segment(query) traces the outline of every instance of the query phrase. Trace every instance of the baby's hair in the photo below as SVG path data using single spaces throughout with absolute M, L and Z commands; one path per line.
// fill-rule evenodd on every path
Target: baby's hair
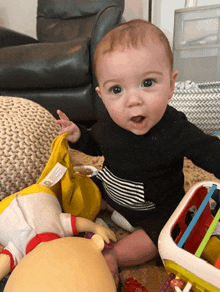
M 149 41 L 153 42 L 157 44 L 159 43 L 163 45 L 164 48 L 167 55 L 168 61 L 170 65 L 171 71 L 173 70 L 173 54 L 168 40 L 164 33 L 157 27 L 151 23 L 147 21 L 140 19 L 135 19 L 128 22 L 123 23 L 108 32 L 102 39 L 98 45 L 94 57 L 94 71 L 97 77 L 97 70 L 96 66 L 99 57 L 105 55 L 103 54 L 110 53 L 116 51 L 134 48 L 137 49 L 141 46 L 146 46 Z

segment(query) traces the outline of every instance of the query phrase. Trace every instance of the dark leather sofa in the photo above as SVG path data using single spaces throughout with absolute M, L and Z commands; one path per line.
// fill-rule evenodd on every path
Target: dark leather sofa
M 95 92 L 94 88 L 97 84 L 93 71 L 93 56 L 97 45 L 103 36 L 111 29 L 117 26 L 122 20 L 122 16 L 124 8 L 124 0 L 38 0 L 37 17 L 37 39 L 25 35 L 0 26 L 0 95 L 5 96 L 14 96 L 26 98 L 36 102 L 43 106 L 56 116 L 56 110 L 60 109 L 66 113 L 70 119 L 76 122 L 87 123 L 95 120 L 105 114 L 105 109 L 100 99 Z

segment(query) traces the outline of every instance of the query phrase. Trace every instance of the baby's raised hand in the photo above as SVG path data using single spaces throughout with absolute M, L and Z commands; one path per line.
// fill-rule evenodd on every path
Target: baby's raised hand
M 55 120 L 55 123 L 61 125 L 61 130 L 57 133 L 60 135 L 61 135 L 68 132 L 71 134 L 66 137 L 66 140 L 72 142 L 72 143 L 76 143 L 79 139 L 81 135 L 81 132 L 78 126 L 69 120 L 70 119 L 66 116 L 67 115 L 60 110 L 57 110 L 57 113 L 60 119 L 59 120 Z

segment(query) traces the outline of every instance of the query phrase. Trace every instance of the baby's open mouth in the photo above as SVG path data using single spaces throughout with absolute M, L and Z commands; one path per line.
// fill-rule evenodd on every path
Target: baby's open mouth
M 138 116 L 133 117 L 132 116 L 131 121 L 138 124 L 142 123 L 145 119 L 146 117 L 140 115 Z

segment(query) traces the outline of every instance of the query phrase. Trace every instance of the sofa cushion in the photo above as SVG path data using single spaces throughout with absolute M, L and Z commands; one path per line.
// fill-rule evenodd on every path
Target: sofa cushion
M 43 18 L 38 18 L 37 37 L 40 42 L 62 42 L 74 40 L 80 38 L 91 38 L 92 31 L 95 23 L 96 15 L 90 16 L 82 18 L 72 19 L 67 20 L 59 19 Z
M 89 61 L 88 40 L 84 39 L 79 39 L 76 41 L 58 43 L 42 43 L 11 47 L 0 49 L 0 88 L 14 89 L 31 88 L 73 88 L 89 84 L 91 82 Z
M 63 89 L 49 89 L 51 90 L 43 89 L 20 89 L 14 90 L 0 89 L 0 94 L 7 96 L 21 97 L 26 98 L 33 101 L 38 103 L 50 112 L 54 116 L 58 119 L 57 112 L 57 108 L 64 112 L 68 116 L 71 121 L 78 122 L 96 120 L 96 117 L 94 107 L 94 96 L 93 91 L 92 84 L 90 84 L 82 87 Z
M 48 0 L 38 0 L 37 21 L 37 37 L 40 42 L 59 42 L 73 40 L 77 38 L 86 37 L 90 38 L 94 26 L 96 22 L 96 16 L 107 8 L 115 5 L 120 6 L 122 12 L 124 9 L 124 0 L 80 0 L 58 0 L 54 1 Z M 105 21 L 102 23 L 105 24 Z
M 99 10 L 103 8 L 103 6 L 107 7 L 107 6 L 116 4 L 119 5 L 124 11 L 124 0 L 74 0 L 58 0 L 54 1 L 48 0 L 38 0 L 38 9 L 37 13 L 38 17 L 54 18 L 65 19 L 77 18 L 81 17 L 90 16 L 98 13 Z
M 19 45 L 25 44 L 38 43 L 38 40 L 34 39 L 34 38 L 29 36 L 22 33 L 20 33 L 8 28 L 0 26 L 0 48 Z

